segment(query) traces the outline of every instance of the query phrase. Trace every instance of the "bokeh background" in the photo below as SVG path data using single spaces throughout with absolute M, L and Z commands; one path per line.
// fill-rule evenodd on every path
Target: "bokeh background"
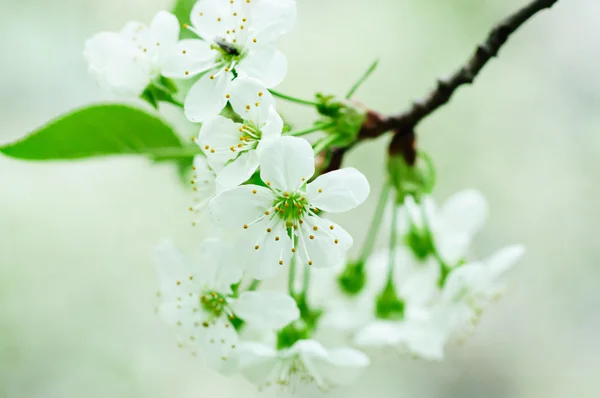
M 529 253 L 511 276 L 511 289 L 504 299 L 486 312 L 475 335 L 460 347 L 452 347 L 441 364 L 384 355 L 375 356 L 374 365 L 355 386 L 332 391 L 330 397 L 532 398 L 599 397 L 600 380 L 600 247 L 597 236 L 600 165 L 600 3 L 596 0 L 562 0 L 550 11 L 541 12 L 520 29 L 478 78 L 474 86 L 460 89 L 450 104 L 425 121 L 419 128 L 420 146 L 433 156 L 440 172 L 435 196 L 440 200 L 463 188 L 479 188 L 489 199 L 492 217 L 477 239 L 474 251 L 482 256 L 506 243 L 524 242 Z M 0 398 L 109 397 L 152 398 L 181 397 L 255 397 L 243 379 L 229 380 L 204 370 L 201 363 L 177 348 L 168 328 L 154 315 L 156 280 L 151 261 L 153 246 L 168 235 L 187 248 L 207 233 L 202 228 L 192 229 L 187 209 L 192 199 L 190 189 L 181 183 L 174 168 L 135 158 L 112 158 L 80 162 L 30 163 L 0 157 Z M 343 94 L 376 57 L 382 61 L 378 70 L 356 96 L 370 107 L 385 112 L 399 111 L 431 87 L 436 76 L 447 74 L 464 61 L 495 21 L 525 4 L 526 0 L 299 0 L 300 20 L 294 32 L 280 42 L 290 61 L 289 75 L 280 90 L 306 98 L 319 91 Z M 130 18 L 148 22 L 157 10 L 170 7 L 168 0 L 0 0 L 0 143 L 11 142 L 58 114 L 83 105 L 108 99 L 87 74 L 81 55 L 84 39 L 100 30 L 117 30 Z M 366 172 L 376 193 L 383 179 L 385 139 L 363 144 L 346 161 Z M 361 242 L 376 198 L 375 194 L 366 205 L 337 219 Z M 283 103 L 281 112 L 300 127 L 312 122 L 313 112 Z M 298 387 L 297 395 L 313 397 L 314 391 Z

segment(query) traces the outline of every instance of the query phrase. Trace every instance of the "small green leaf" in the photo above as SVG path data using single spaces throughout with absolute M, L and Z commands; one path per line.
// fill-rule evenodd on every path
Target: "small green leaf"
M 144 155 L 154 158 L 169 158 L 189 157 L 201 152 L 197 146 L 184 147 L 172 127 L 159 118 L 142 110 L 123 105 L 112 104 L 110 105 L 97 105 L 74 111 L 53 121 L 19 141 L 0 148 L 0 152 L 14 158 L 30 160 L 66 160 L 100 156 L 119 155 Z

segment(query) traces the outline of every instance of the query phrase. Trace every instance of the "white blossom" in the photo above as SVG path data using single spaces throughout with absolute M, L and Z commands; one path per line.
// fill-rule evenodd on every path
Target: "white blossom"
M 446 267 L 454 267 L 468 254 L 468 250 L 474 236 L 484 224 L 488 214 L 488 206 L 486 200 L 480 192 L 475 190 L 466 190 L 450 196 L 440 209 L 430 196 L 425 196 L 419 206 L 412 197 L 406 197 L 404 205 L 400 208 L 401 216 L 399 222 L 399 229 L 401 234 L 413 240 L 406 243 L 413 245 L 414 253 L 419 255 L 419 248 L 414 246 L 423 245 L 423 257 L 428 254 L 428 250 L 433 249 L 427 245 L 433 245 L 439 260 L 442 260 Z
M 524 252 L 524 247 L 517 245 L 500 250 L 484 261 L 466 264 L 452 270 L 444 287 L 430 305 L 425 307 L 409 307 L 403 318 L 398 320 L 378 320 L 367 325 L 357 334 L 355 342 L 360 346 L 393 347 L 429 360 L 443 360 L 445 344 L 450 340 L 471 331 L 484 307 L 497 298 L 503 287 L 497 280 L 520 259 Z
M 361 204 L 369 195 L 369 184 L 365 177 L 354 168 L 346 168 L 325 174 L 308 183 L 315 171 L 313 149 L 307 141 L 297 137 L 282 137 L 264 149 L 259 155 L 260 173 L 268 188 L 254 185 L 244 185 L 221 193 L 209 203 L 209 210 L 213 220 L 219 225 L 239 230 L 241 237 L 237 246 L 240 256 L 240 261 L 248 275 L 260 280 L 275 275 L 283 265 L 287 265 L 293 253 L 297 253 L 302 263 L 317 267 L 332 267 L 343 261 L 346 252 L 352 244 L 352 237 L 337 224 L 318 215 L 321 210 L 336 213 L 350 210 Z
M 231 85 L 235 72 L 238 76 L 256 78 L 269 88 L 277 86 L 283 79 L 287 71 L 287 59 L 274 45 L 278 38 L 292 29 L 296 18 L 296 0 L 199 0 L 193 8 L 190 17 L 192 26 L 188 27 L 202 39 L 185 39 L 178 43 L 173 57 L 168 61 L 165 71 L 166 76 L 176 78 L 190 78 L 196 76 L 201 76 L 189 91 L 185 101 L 185 114 L 191 122 L 202 122 L 219 113 L 227 103 L 227 95 L 231 93 Z
M 231 320 L 237 317 L 261 329 L 274 330 L 282 328 L 299 317 L 299 311 L 294 300 L 286 294 L 271 292 L 244 292 L 238 297 L 234 296 L 230 286 L 241 280 L 242 272 L 235 266 L 231 256 L 232 248 L 219 240 L 211 239 L 203 242 L 193 261 L 186 261 L 170 242 L 165 241 L 157 248 L 157 261 L 156 265 L 160 280 L 159 294 L 161 301 L 158 312 L 166 322 L 175 328 L 181 345 L 189 347 L 194 355 L 201 354 L 209 367 L 226 371 L 234 366 L 227 360 L 237 347 L 239 337 Z
M 299 340 L 290 348 L 278 350 L 271 345 L 252 342 L 243 343 L 237 353 L 238 359 L 238 368 L 247 378 L 261 389 L 278 385 L 285 386 L 299 382 L 314 382 L 321 390 L 328 390 L 336 386 L 349 384 L 355 381 L 369 364 L 370 360 L 364 353 L 348 347 L 326 348 L 315 340 Z
M 147 86 L 153 82 L 160 76 L 167 57 L 171 55 L 174 46 L 178 40 L 180 29 L 178 20 L 173 14 L 161 10 L 154 18 L 149 26 L 138 22 L 128 22 L 120 32 L 102 32 L 95 35 L 86 41 L 83 53 L 88 65 L 90 73 L 95 77 L 101 87 L 119 95 L 134 97 L 140 96 Z
M 258 153 L 268 144 L 281 136 L 284 122 L 275 110 L 275 100 L 263 84 L 254 79 L 246 78 L 238 78 L 232 83 L 231 92 L 228 98 L 234 110 L 242 119 L 243 123 L 235 123 L 230 119 L 220 116 L 211 119 L 203 124 L 197 141 L 201 148 L 208 158 L 210 166 L 217 172 L 217 181 L 219 185 L 229 188 L 236 187 L 250 178 L 259 167 Z

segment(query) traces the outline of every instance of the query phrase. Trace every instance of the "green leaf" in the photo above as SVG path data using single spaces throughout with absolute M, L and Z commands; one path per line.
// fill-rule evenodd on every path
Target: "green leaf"
M 0 147 L 0 152 L 14 158 L 30 160 L 66 160 L 100 156 L 119 155 L 144 155 L 154 158 L 169 158 L 189 157 L 201 152 L 197 146 L 183 146 L 173 128 L 157 117 L 142 110 L 123 105 L 112 104 L 110 105 L 97 105 L 74 111 L 53 121 L 17 142 Z
M 190 24 L 190 17 L 191 11 L 193 7 L 197 0 L 176 0 L 175 4 L 173 8 L 173 13 L 178 19 L 182 24 Z M 191 38 L 195 36 L 190 31 L 182 28 L 180 38 Z

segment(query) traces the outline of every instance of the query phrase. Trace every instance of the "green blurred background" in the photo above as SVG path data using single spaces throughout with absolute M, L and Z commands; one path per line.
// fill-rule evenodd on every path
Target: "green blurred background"
M 460 89 L 450 104 L 419 126 L 420 145 L 433 156 L 439 169 L 438 200 L 469 186 L 482 190 L 491 203 L 491 219 L 477 239 L 474 251 L 479 257 L 506 243 L 524 242 L 529 251 L 511 277 L 511 287 L 502 302 L 486 312 L 476 333 L 461 346 L 451 348 L 444 363 L 438 364 L 387 355 L 376 356 L 370 370 L 355 386 L 332 391 L 330 397 L 507 398 L 598 397 L 600 366 L 600 268 L 597 263 L 600 247 L 597 242 L 600 138 L 600 3 L 596 0 L 561 0 L 552 10 L 540 13 L 519 30 L 472 86 Z M 177 348 L 169 330 L 154 314 L 156 281 L 151 262 L 152 249 L 161 238 L 169 235 L 187 248 L 207 233 L 190 227 L 188 208 L 193 196 L 181 183 L 173 166 L 153 166 L 142 158 L 113 158 L 70 163 L 28 163 L 0 157 L 0 398 L 83 397 L 254 397 L 242 379 L 229 380 L 204 370 L 200 362 Z M 493 23 L 527 2 L 522 0 L 299 0 L 300 20 L 294 32 L 280 42 L 290 61 L 289 74 L 280 91 L 308 98 L 317 90 L 343 94 L 376 57 L 381 59 L 380 68 L 355 97 L 375 109 L 386 112 L 400 111 L 431 87 L 436 77 L 450 72 L 468 56 Z M 84 40 L 97 31 L 118 29 L 130 18 L 148 22 L 157 10 L 169 7 L 168 0 L 0 0 L 0 53 L 0 143 L 12 141 L 56 115 L 82 105 L 108 99 L 87 74 L 81 55 Z M 385 138 L 359 147 L 346 161 L 364 171 L 376 193 L 383 179 Z M 376 198 L 374 194 L 366 205 L 337 219 L 361 242 Z M 283 103 L 280 111 L 299 127 L 312 123 L 313 112 Z M 314 397 L 314 390 L 297 387 L 298 395 Z

